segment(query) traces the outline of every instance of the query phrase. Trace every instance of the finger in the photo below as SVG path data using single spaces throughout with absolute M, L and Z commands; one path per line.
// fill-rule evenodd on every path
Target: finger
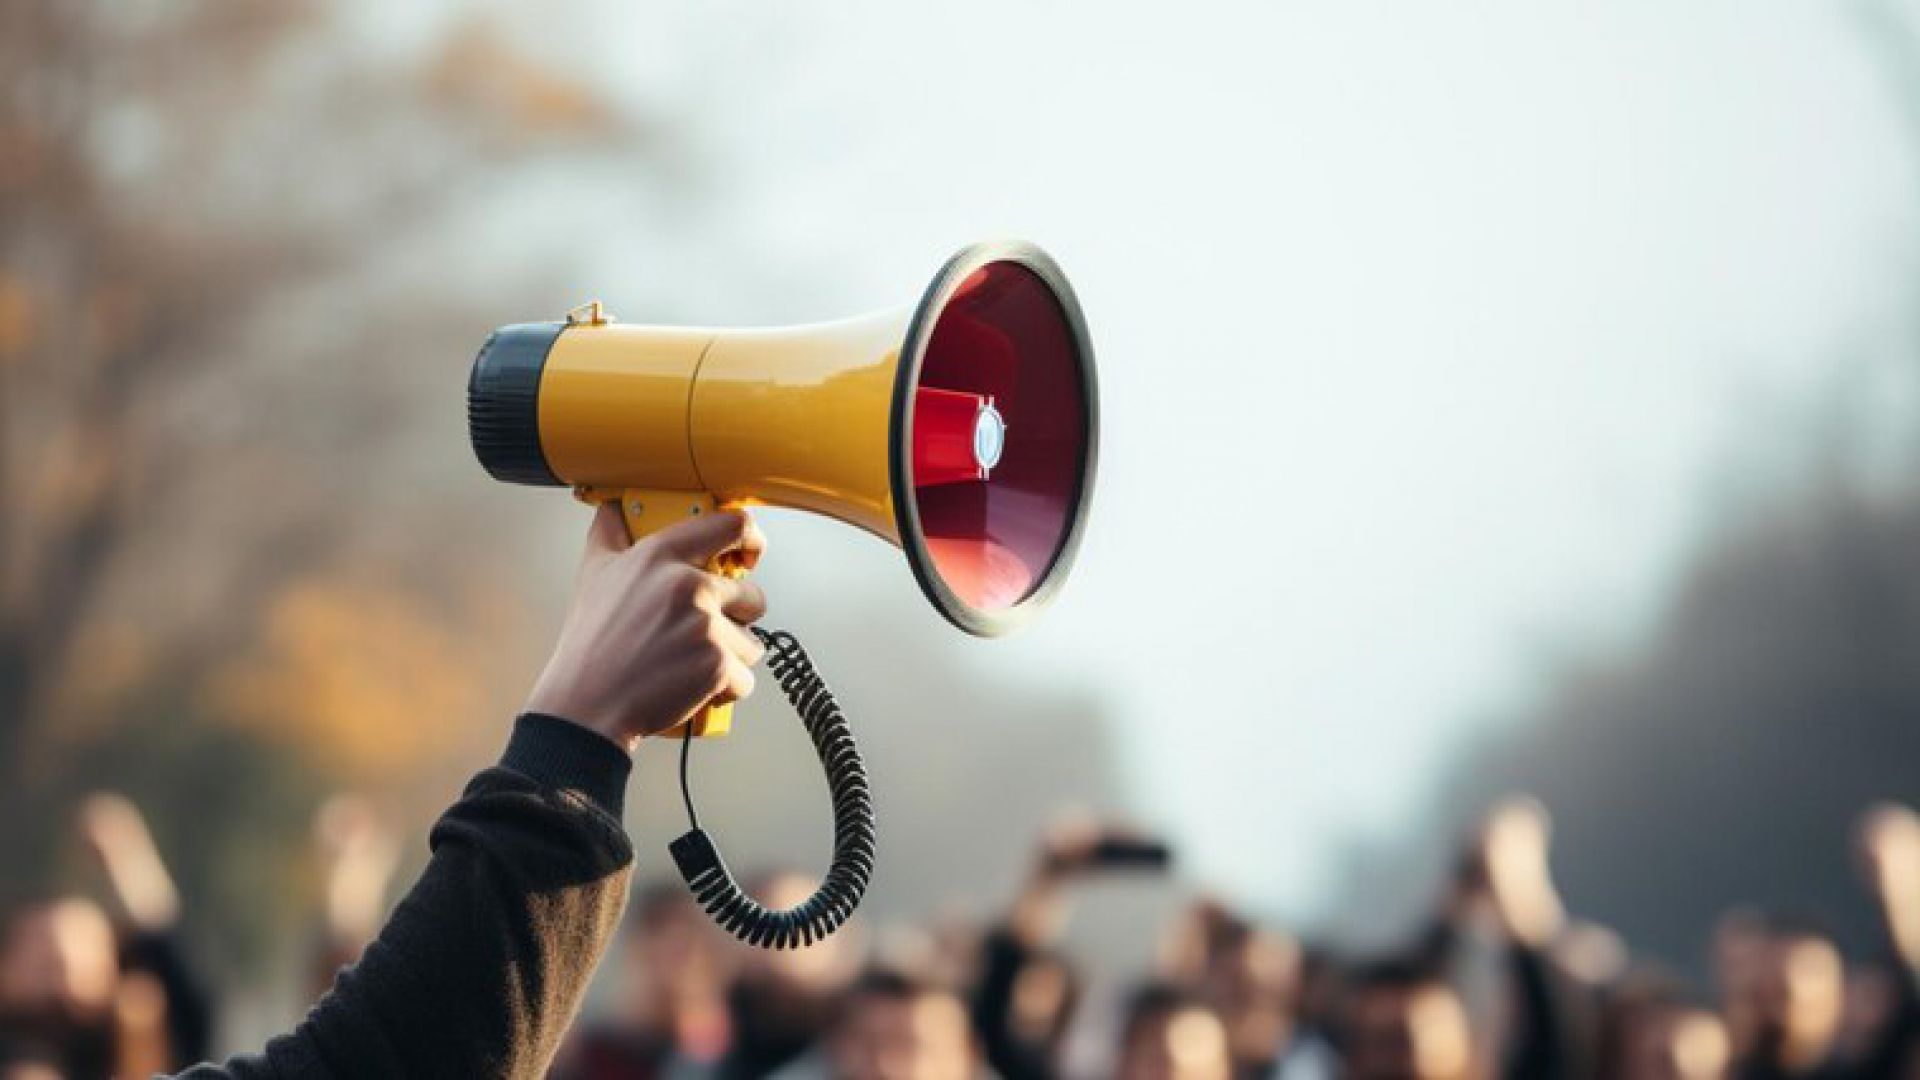
M 659 532 L 651 540 L 658 551 L 677 561 L 704 568 L 722 555 L 731 553 L 748 569 L 756 564 L 765 546 L 764 536 L 745 513 L 737 511 L 720 511 L 691 517 Z
M 754 623 L 765 615 L 767 604 L 764 592 L 758 585 L 748 580 L 717 575 L 712 589 L 720 611 L 733 621 L 744 625 Z
M 589 529 L 585 549 L 585 556 L 589 558 L 621 552 L 631 546 L 631 538 L 617 501 L 602 502 L 597 508 Z
M 714 698 L 715 703 L 726 704 L 741 700 L 751 695 L 755 686 L 755 677 L 750 667 L 742 662 L 736 657 L 729 657 L 726 665 L 721 689 Z
M 742 512 L 742 516 L 747 518 L 747 529 L 740 543 L 732 550 L 730 558 L 742 569 L 749 571 L 756 569 L 764 554 L 767 543 L 766 536 L 751 517 Z
M 765 648 L 756 636 L 749 631 L 737 625 L 723 620 L 717 624 L 716 631 L 720 644 L 734 658 L 751 667 L 759 663 L 765 652 Z

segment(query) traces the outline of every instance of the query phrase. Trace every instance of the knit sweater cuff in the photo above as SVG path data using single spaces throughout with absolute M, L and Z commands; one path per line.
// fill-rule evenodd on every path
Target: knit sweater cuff
M 613 742 L 577 724 L 551 715 L 529 712 L 519 716 L 500 764 L 555 790 L 576 791 L 617 820 L 621 819 L 626 784 L 632 768 L 632 760 L 629 754 Z

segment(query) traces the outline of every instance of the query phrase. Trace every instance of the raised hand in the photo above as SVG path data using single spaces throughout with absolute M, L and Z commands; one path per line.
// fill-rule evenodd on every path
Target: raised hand
M 1872 806 L 1861 818 L 1856 830 L 1856 843 L 1867 885 L 1876 900 L 1895 950 L 1908 966 L 1920 968 L 1920 815 L 1905 805 L 1888 802 Z
M 160 932 L 173 926 L 179 918 L 179 902 L 177 890 L 142 814 L 131 800 L 117 793 L 103 792 L 88 797 L 78 810 L 76 824 L 82 841 L 103 870 L 122 910 L 137 927 L 148 932 Z
M 1535 947 L 1548 945 L 1559 935 L 1566 922 L 1565 908 L 1552 879 L 1550 864 L 1551 819 L 1545 807 L 1532 797 L 1518 796 L 1503 801 L 1483 820 L 1478 847 L 1487 893 L 1504 929 L 1516 942 Z
M 374 805 L 364 797 L 350 792 L 331 796 L 314 815 L 313 837 L 324 868 L 324 911 L 329 946 L 350 960 L 377 932 L 385 917 L 388 890 L 401 853 L 400 841 Z
M 527 702 L 527 709 L 573 721 L 630 748 L 639 738 L 677 727 L 709 702 L 723 703 L 747 696 L 755 684 L 751 669 L 765 651 L 747 627 L 765 612 L 765 597 L 752 582 L 706 571 L 707 565 L 724 555 L 750 570 L 766 547 L 764 537 L 744 513 L 720 512 L 687 519 L 631 545 L 617 506 L 606 503 L 596 514 L 584 553 L 572 605 L 554 652 Z

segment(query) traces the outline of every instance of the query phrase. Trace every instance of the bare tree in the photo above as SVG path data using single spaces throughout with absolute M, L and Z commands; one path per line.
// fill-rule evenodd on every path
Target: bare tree
M 355 17 L 306 0 L 148 5 L 89 0 L 16 0 L 0 7 L 0 813 L 66 690 L 94 674 L 86 643 L 103 610 L 145 602 L 155 650 L 173 647 L 166 611 L 137 585 L 189 576 L 210 580 L 230 635 L 268 580 L 282 580 L 322 548 L 331 516 L 312 504 L 310 480 L 353 462 L 304 460 L 297 447 L 275 446 L 282 426 L 300 423 L 300 388 L 326 384 L 326 365 L 292 365 L 246 338 L 248 314 L 352 274 L 390 231 L 429 212 L 455 177 L 581 143 L 632 145 L 635 130 L 590 89 L 520 54 L 480 23 L 455 28 L 435 51 L 398 60 L 369 56 L 341 22 Z M 184 550 L 150 542 L 153 520 L 217 522 L 219 550 Z M 220 397 L 222 383 L 267 370 L 281 378 L 282 401 L 250 418 L 248 401 Z M 272 457 L 276 480 L 262 484 L 247 458 Z M 209 426 L 232 426 L 211 454 Z M 382 416 L 382 404 L 366 401 L 357 417 Z M 424 286 L 406 304 L 436 303 Z M 366 348 L 364 336 L 338 348 Z

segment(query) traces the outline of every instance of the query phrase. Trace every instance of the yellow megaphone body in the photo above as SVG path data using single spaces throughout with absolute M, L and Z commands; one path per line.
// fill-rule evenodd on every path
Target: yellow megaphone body
M 847 522 L 902 548 L 925 595 L 946 618 L 971 634 L 993 636 L 1014 629 L 1050 600 L 1066 576 L 1083 530 L 1095 469 L 1098 412 L 1094 363 L 1084 320 L 1065 276 L 1049 256 L 1028 243 L 990 243 L 971 246 L 950 259 L 914 306 L 843 321 L 777 329 L 700 329 L 622 324 L 607 317 L 597 302 L 576 309 L 565 321 L 504 326 L 480 349 L 469 383 L 470 434 L 477 457 L 492 476 L 509 482 L 569 486 L 591 503 L 617 499 L 635 540 L 689 515 L 722 507 L 780 506 L 814 511 Z M 723 707 L 710 709 L 690 726 L 696 735 L 723 733 L 731 721 Z

